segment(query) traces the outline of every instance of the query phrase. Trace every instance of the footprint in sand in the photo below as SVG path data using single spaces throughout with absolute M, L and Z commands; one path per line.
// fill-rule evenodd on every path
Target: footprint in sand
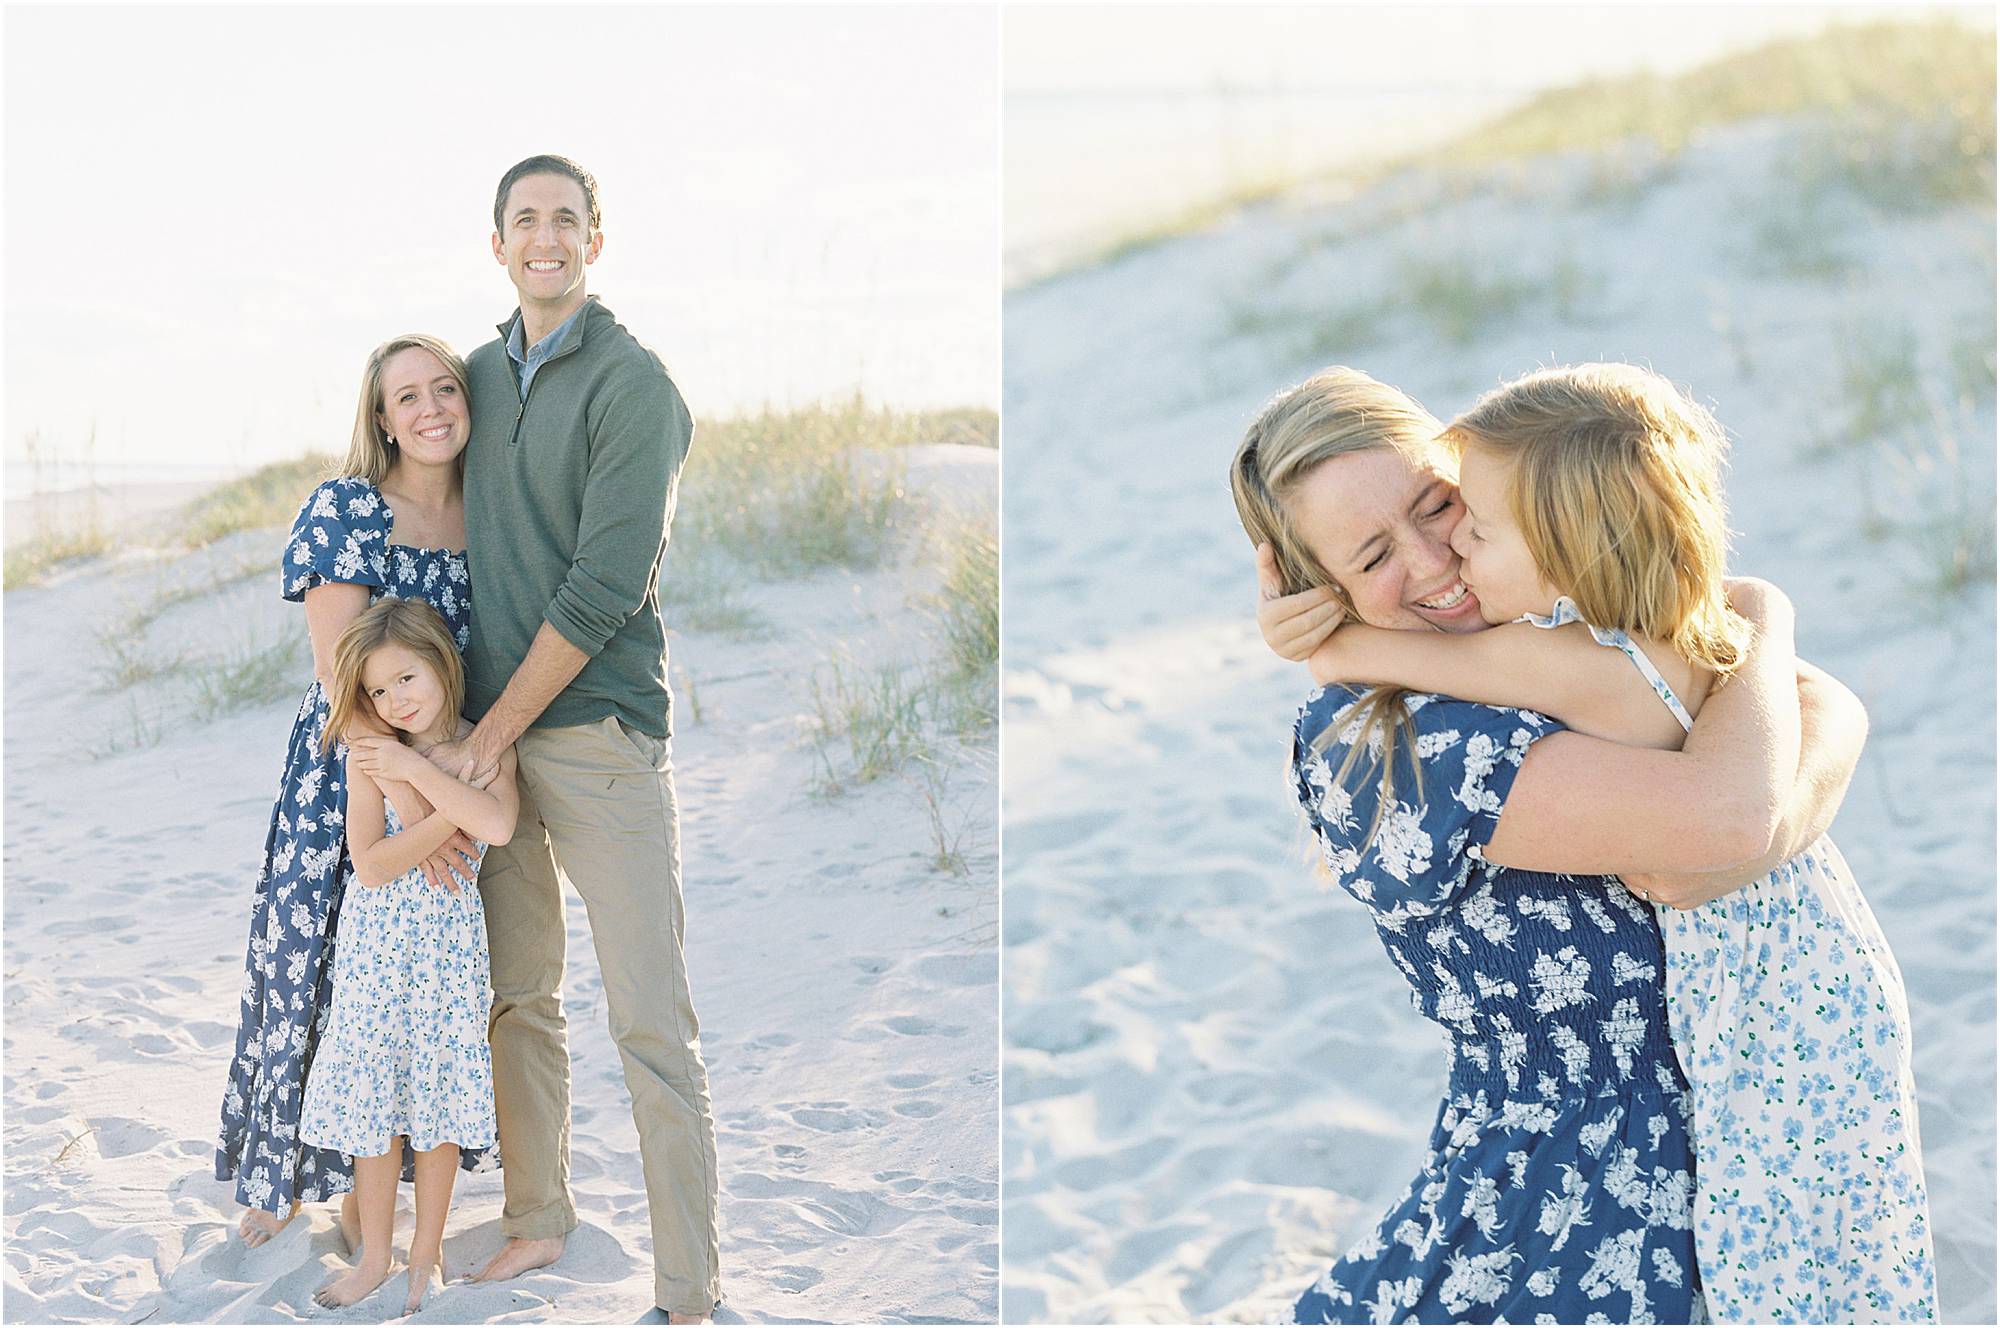
M 918 1119 L 927 1119 L 937 1115 L 944 1109 L 941 1103 L 923 1100 L 899 1103 L 892 1108 L 897 1114 Z
M 935 985 L 961 987 L 991 986 L 998 978 L 997 958 L 992 952 L 983 955 L 971 954 L 940 955 L 926 958 L 917 965 L 916 971 L 920 980 Z
M 884 1026 L 896 1033 L 907 1036 L 929 1036 L 952 1037 L 961 1036 L 967 1030 L 962 1026 L 940 1023 L 922 1017 L 905 1015 L 893 1017 L 883 1021 Z
M 867 1109 L 852 1109 L 846 1102 L 819 1102 L 805 1107 L 785 1109 L 795 1123 L 823 1132 L 839 1132 L 874 1129 L 886 1119 L 878 1112 Z
M 105 1158 L 118 1158 L 153 1149 L 171 1138 L 167 1132 L 145 1122 L 126 1118 L 104 1117 L 91 1122 L 96 1131 L 94 1136 L 99 1154 Z
M 935 1076 L 926 1074 L 897 1074 L 886 1077 L 885 1082 L 892 1087 L 903 1090 L 911 1090 L 921 1088 L 935 1082 Z
M 861 970 L 862 976 L 856 979 L 858 985 L 869 986 L 878 981 L 881 975 L 893 965 L 893 961 L 880 957 L 867 956 L 850 958 L 850 963 Z
M 818 1271 L 809 1267 L 778 1265 L 769 1270 L 771 1284 L 783 1291 L 794 1294 L 808 1290 L 819 1283 L 824 1276 Z

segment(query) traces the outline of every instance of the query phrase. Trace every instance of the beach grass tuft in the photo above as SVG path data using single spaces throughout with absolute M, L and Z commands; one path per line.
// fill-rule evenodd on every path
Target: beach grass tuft
M 192 684 L 189 699 L 189 714 L 197 721 L 208 721 L 235 710 L 272 703 L 298 694 L 300 673 L 310 667 L 310 645 L 303 623 L 289 622 L 274 638 L 251 636 L 228 647 L 219 655 L 188 663 Z
M 86 754 L 94 760 L 103 760 L 114 756 L 157 746 L 165 736 L 165 727 L 158 717 L 143 710 L 136 698 L 128 698 L 124 722 L 118 727 L 106 730 L 95 743 L 85 746 Z
M 701 424 L 683 476 L 679 533 L 705 549 L 722 550 L 765 577 L 793 576 L 834 565 L 860 571 L 877 565 L 902 536 L 914 517 L 896 449 L 913 444 L 947 442 L 992 446 L 998 439 L 997 413 L 983 410 L 899 411 L 871 406 L 858 397 L 843 403 L 761 413 Z
M 120 691 L 145 682 L 182 673 L 188 667 L 188 658 L 180 652 L 153 653 L 148 648 L 143 624 L 135 626 L 127 620 L 98 626 L 92 634 L 97 650 L 98 692 Z
M 1920 417 L 1926 410 L 1915 332 L 1904 322 L 1871 322 L 1855 325 L 1839 340 L 1837 351 L 1841 394 L 1847 411 L 1843 441 L 1851 445 L 1878 440 L 1899 423 Z
M 990 730 L 998 714 L 999 601 L 998 544 L 992 530 L 968 522 L 946 538 L 943 576 L 939 590 L 929 597 L 929 605 L 936 618 L 940 656 L 932 671 L 938 725 L 966 741 Z
M 822 770 L 817 792 L 831 795 L 899 771 L 908 761 L 930 751 L 928 715 L 934 703 L 935 688 L 923 671 L 899 664 L 863 666 L 837 652 L 807 680 L 813 711 L 809 735 Z M 836 747 L 845 746 L 845 760 L 835 761 Z
M 1399 284 L 1406 306 L 1421 316 L 1442 339 L 1453 346 L 1468 346 L 1485 329 L 1514 315 L 1535 295 L 1533 284 L 1463 252 L 1434 256 L 1406 254 L 1399 263 Z
M 4 589 L 9 591 L 38 584 L 50 573 L 64 564 L 102 556 L 113 549 L 114 542 L 108 530 L 93 516 L 80 525 L 64 530 L 44 530 L 4 551 Z
M 329 454 L 311 453 L 268 465 L 217 486 L 186 505 L 175 524 L 186 546 L 197 549 L 238 531 L 290 524 L 297 515 L 302 499 L 314 486 L 334 473 L 338 461 Z

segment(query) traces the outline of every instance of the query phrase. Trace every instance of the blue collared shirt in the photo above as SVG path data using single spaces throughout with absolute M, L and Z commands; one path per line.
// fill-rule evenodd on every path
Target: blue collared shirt
M 517 318 L 509 332 L 506 349 L 516 368 L 521 400 L 526 400 L 532 379 L 539 368 L 549 359 L 568 331 L 579 319 L 587 306 L 587 302 L 523 354 L 522 350 L 524 319 Z

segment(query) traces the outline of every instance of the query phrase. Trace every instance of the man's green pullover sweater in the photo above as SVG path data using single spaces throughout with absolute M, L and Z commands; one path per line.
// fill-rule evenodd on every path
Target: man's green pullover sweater
M 466 359 L 473 419 L 465 472 L 466 523 L 473 610 L 467 665 L 466 714 L 476 722 L 495 703 L 544 620 L 591 659 L 534 723 L 537 728 L 588 724 L 612 715 L 657 738 L 670 735 L 670 702 L 658 579 L 676 499 L 677 479 L 692 437 L 692 417 L 658 357 L 638 341 L 592 296 L 583 314 L 534 377 L 525 402 L 505 346 L 518 311 Z

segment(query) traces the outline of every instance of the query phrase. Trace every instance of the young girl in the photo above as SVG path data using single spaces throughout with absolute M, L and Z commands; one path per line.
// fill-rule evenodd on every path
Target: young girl
M 419 1308 L 434 1273 L 442 1281 L 441 1242 L 461 1149 L 489 1146 L 497 1139 L 486 1023 L 490 1004 L 486 932 L 475 880 L 462 876 L 446 889 L 428 885 L 422 866 L 459 829 L 475 838 L 479 852 L 510 839 L 518 808 L 514 753 L 508 750 L 492 783 L 482 791 L 439 771 L 422 753 L 470 729 L 460 716 L 464 674 L 453 637 L 439 614 L 423 601 L 386 598 L 361 614 L 337 640 L 324 742 L 330 749 L 357 713 L 371 713 L 396 731 L 396 737 L 355 737 L 348 741 L 346 833 L 355 876 L 341 908 L 331 1020 L 308 1078 L 299 1133 L 308 1143 L 352 1155 L 360 1225 L 359 1265 L 318 1289 L 314 1300 L 326 1307 L 350 1306 L 374 1291 L 389 1275 L 395 1191 L 406 1141 L 415 1154 L 416 1230 L 411 1242 L 407 1313 Z M 383 791 L 400 780 L 436 809 L 412 826 L 402 827 Z
M 1695 1092 L 1696 1255 L 1709 1309 L 1719 1322 L 1926 1322 L 1936 1318 L 1935 1284 L 1903 982 L 1883 935 L 1836 848 L 1825 838 L 1754 883 L 1688 910 L 1659 908 L 1668 961 L 1669 1018 L 1677 1054 Z M 1628 745 L 1677 749 L 1706 697 L 1742 661 L 1750 632 L 1724 598 L 1725 525 L 1718 473 L 1724 438 L 1712 416 L 1662 378 L 1629 365 L 1601 364 L 1537 372 L 1490 393 L 1445 431 L 1459 458 L 1464 511 L 1450 539 L 1463 564 L 1453 601 L 1473 595 L 1486 622 L 1514 624 L 1457 636 L 1340 625 L 1310 660 L 1317 681 L 1392 685 L 1549 714 L 1575 730 Z

